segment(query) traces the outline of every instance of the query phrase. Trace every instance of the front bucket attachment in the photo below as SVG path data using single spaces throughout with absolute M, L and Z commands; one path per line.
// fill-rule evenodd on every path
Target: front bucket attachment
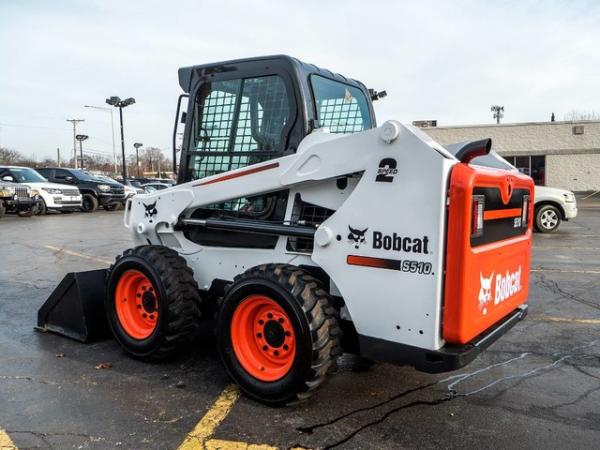
M 46 301 L 38 311 L 38 322 L 36 330 L 44 332 L 49 331 L 60 334 L 84 343 L 88 343 L 109 336 L 109 328 L 105 314 L 104 301 L 106 294 L 106 269 L 68 273 Z

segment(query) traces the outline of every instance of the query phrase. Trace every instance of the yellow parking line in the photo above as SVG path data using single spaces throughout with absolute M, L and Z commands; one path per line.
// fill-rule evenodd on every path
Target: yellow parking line
M 99 262 L 106 264 L 112 264 L 113 261 L 108 260 L 72 251 L 57 247 L 49 245 L 43 246 L 48 249 L 66 254 L 72 256 L 76 256 L 82 258 Z
M 0 428 L 0 450 L 18 450 L 18 449 L 6 432 L 4 429 Z
M 251 444 L 243 442 L 229 441 L 223 440 L 211 439 L 205 442 L 205 449 L 208 450 L 277 450 L 277 447 L 273 447 L 268 445 L 262 444 Z
M 535 316 L 530 316 L 530 320 L 543 321 L 551 322 L 568 323 L 587 324 L 594 325 L 600 325 L 600 319 L 588 319 L 566 318 L 557 317 Z
M 230 385 L 222 392 L 205 415 L 196 426 L 186 437 L 182 444 L 180 445 L 179 450 L 188 450 L 205 449 L 206 442 L 220 424 L 227 416 L 239 398 L 240 394 L 239 389 L 235 385 Z

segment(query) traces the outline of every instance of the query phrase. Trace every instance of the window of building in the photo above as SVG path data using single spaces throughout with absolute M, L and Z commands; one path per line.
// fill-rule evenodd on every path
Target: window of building
M 507 161 L 514 166 L 521 172 L 526 174 L 532 177 L 536 185 L 545 185 L 545 155 L 538 155 L 534 156 L 503 156 Z
M 372 128 L 370 113 L 367 100 L 363 92 L 358 88 L 317 75 L 312 75 L 310 79 L 315 99 L 317 112 L 317 118 L 320 126 L 328 128 L 331 133 L 352 133 L 361 131 Z

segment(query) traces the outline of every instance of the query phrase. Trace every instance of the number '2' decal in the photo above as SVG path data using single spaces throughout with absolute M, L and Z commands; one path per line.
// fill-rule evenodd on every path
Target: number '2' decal
M 375 182 L 392 182 L 394 178 L 398 171 L 397 166 L 397 161 L 392 158 L 385 158 L 380 161 Z

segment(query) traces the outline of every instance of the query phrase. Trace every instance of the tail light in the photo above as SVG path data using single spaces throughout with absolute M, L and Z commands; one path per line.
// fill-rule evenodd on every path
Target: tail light
M 524 195 L 523 198 L 522 214 L 521 219 L 521 224 L 524 229 L 528 226 L 529 216 L 529 195 Z
M 477 237 L 483 235 L 483 215 L 485 203 L 485 197 L 482 195 L 474 195 L 472 198 L 472 205 L 471 228 L 471 237 Z

